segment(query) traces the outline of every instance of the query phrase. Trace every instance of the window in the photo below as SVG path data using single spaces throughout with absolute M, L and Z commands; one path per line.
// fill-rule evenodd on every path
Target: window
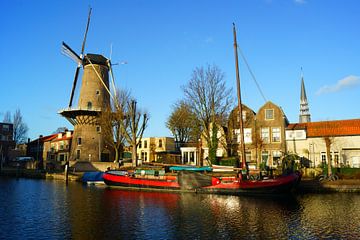
M 265 143 L 269 143 L 269 128 L 261 128 L 261 140 Z
M 274 118 L 274 109 L 265 109 L 265 120 L 273 120 Z
M 87 108 L 88 110 L 92 109 L 92 103 L 90 102 L 87 103 Z
M 321 158 L 322 164 L 326 164 L 326 153 L 325 152 L 321 152 Z
M 139 147 L 141 150 L 142 146 L 142 141 L 139 141 Z
M 236 142 L 240 142 L 240 134 L 239 136 L 240 132 L 240 129 L 234 129 L 233 132 L 233 141 Z
M 82 141 L 83 140 L 79 137 L 77 140 L 77 144 L 80 145 L 81 145 Z
M 274 151 L 272 152 L 273 158 L 273 166 L 275 167 L 280 165 L 281 152 L 279 151 Z
M 252 129 L 250 128 L 244 128 L 244 143 L 247 144 L 247 143 L 251 144 L 252 142 Z
M 266 164 L 264 165 L 269 165 L 268 161 L 269 159 L 269 155 L 268 151 L 262 151 L 261 158 L 262 156 L 262 163 Z
M 280 132 L 280 128 L 276 127 L 277 128 L 272 128 L 272 142 L 280 142 L 281 136 Z
M 96 130 L 99 134 L 101 131 L 101 127 L 100 126 L 96 126 Z
M 243 131 L 244 136 L 244 140 L 245 144 L 251 144 L 252 142 L 252 129 L 250 128 L 244 128 Z M 241 138 L 240 129 L 234 129 L 234 135 L 233 139 L 235 142 L 236 140 L 238 144 L 239 143 L 241 142 Z
M 144 152 L 144 161 L 147 161 L 147 152 Z
M 3 130 L 4 131 L 9 131 L 9 125 L 4 125 L 2 126 Z
M 242 111 L 242 116 L 243 122 L 246 122 L 247 116 L 247 112 L 246 111 Z
M 147 148 L 147 141 L 145 139 L 144 144 L 144 148 Z
M 100 90 L 96 90 L 96 95 L 100 95 Z
M 251 162 L 251 152 L 250 151 L 246 151 L 245 154 L 246 162 Z
M 159 139 L 158 146 L 160 148 L 162 148 L 162 139 Z
M 242 112 L 242 119 L 244 123 L 246 121 L 247 113 L 244 109 Z M 240 122 L 240 116 L 238 113 L 237 118 L 237 122 Z
M 80 151 L 79 148 L 76 152 L 76 159 L 80 159 Z

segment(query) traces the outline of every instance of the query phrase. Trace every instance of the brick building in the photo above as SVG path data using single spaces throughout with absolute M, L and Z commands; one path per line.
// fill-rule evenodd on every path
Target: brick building
M 5 163 L 9 161 L 9 154 L 10 150 L 14 149 L 16 145 L 14 140 L 13 139 L 13 124 L 9 123 L 0 123 L 0 159 L 1 163 Z

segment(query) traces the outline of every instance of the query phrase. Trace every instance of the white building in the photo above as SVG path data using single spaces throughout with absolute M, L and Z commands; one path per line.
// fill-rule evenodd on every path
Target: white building
M 306 160 L 309 160 L 309 165 L 312 167 L 316 167 L 327 162 L 326 155 L 326 151 L 325 138 L 329 138 L 331 142 L 330 150 L 331 154 L 332 166 L 339 167 L 343 166 L 356 167 L 360 167 L 360 119 L 353 119 L 349 120 L 339 120 L 333 121 L 313 122 L 289 124 L 286 130 L 286 134 L 287 152 L 296 154 Z

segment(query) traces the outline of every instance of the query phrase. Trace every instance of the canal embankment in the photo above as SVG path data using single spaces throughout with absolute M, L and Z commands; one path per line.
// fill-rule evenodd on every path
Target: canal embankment
M 316 179 L 312 179 L 308 178 L 306 179 L 302 179 L 300 183 L 297 188 L 297 192 L 302 193 L 324 193 L 339 192 L 356 193 L 360 193 L 360 179 L 341 179 L 334 181 L 320 181 Z

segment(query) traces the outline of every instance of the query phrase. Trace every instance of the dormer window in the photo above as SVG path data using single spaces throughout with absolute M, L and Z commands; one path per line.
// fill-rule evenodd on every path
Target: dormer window
M 87 108 L 88 110 L 92 109 L 92 103 L 90 102 L 87 103 Z
M 265 109 L 265 120 L 274 120 L 274 109 Z

